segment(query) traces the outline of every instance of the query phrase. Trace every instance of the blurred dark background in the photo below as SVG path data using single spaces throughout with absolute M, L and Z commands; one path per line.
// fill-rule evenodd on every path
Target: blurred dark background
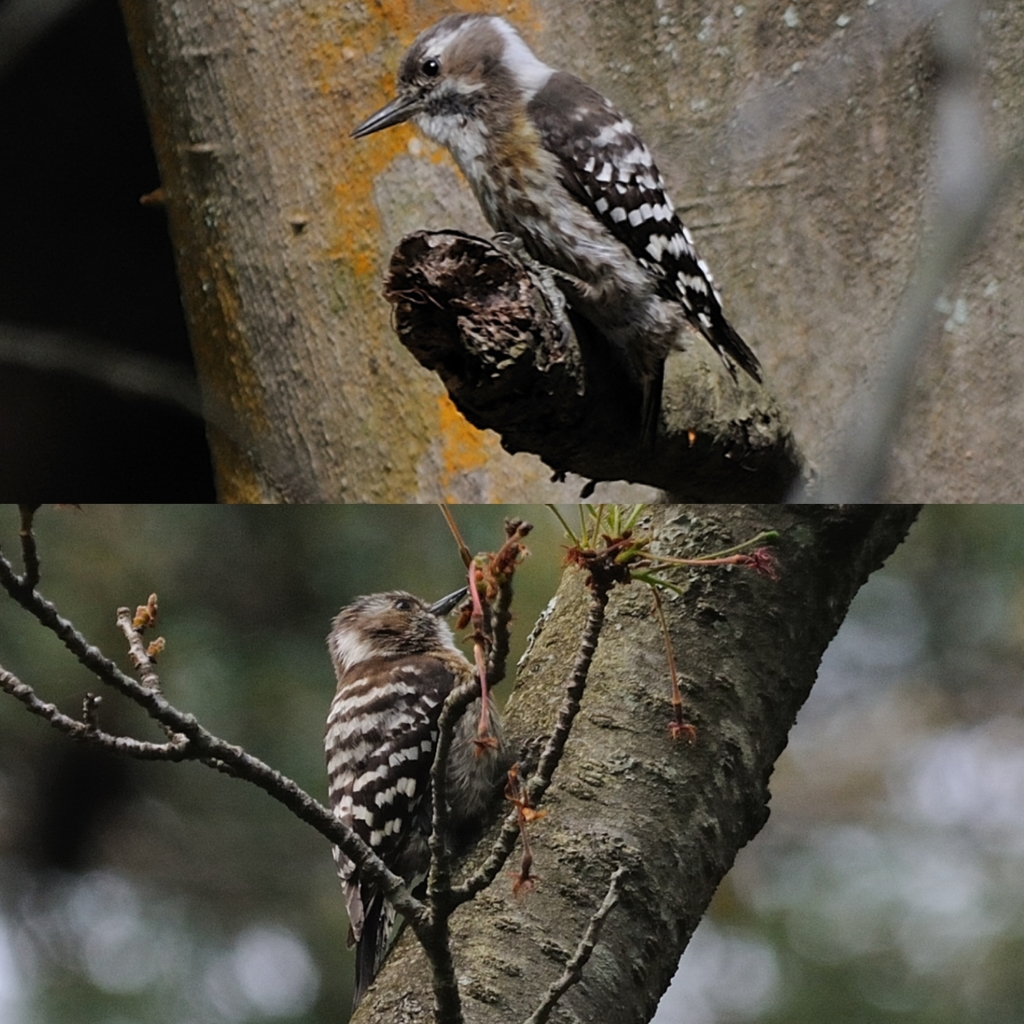
M 682 960 L 676 981 L 659 1008 L 658 1024 L 1020 1024 L 1024 1012 L 1024 508 L 928 507 L 907 541 L 863 589 L 831 647 L 772 779 L 772 816 L 763 832 L 740 854 Z M 337 1024 L 348 1016 L 351 976 L 344 907 L 326 842 L 261 792 L 197 765 L 151 764 L 90 754 L 4 696 L 0 701 L 0 1020 L 7 1024 L 291 1022 Z M 396 587 L 436 597 L 458 586 L 462 567 L 438 510 L 414 506 L 265 508 L 167 505 L 41 509 L 36 523 L 44 570 L 41 589 L 93 641 L 127 668 L 114 611 L 158 593 L 167 648 L 159 663 L 166 694 L 177 704 L 324 798 L 323 724 L 334 683 L 324 641 L 332 615 L 355 594 Z M 564 540 L 548 509 L 465 506 L 453 510 L 473 551 L 497 547 L 503 517 L 515 511 L 537 524 L 518 578 L 513 666 L 526 635 L 557 584 Z M 72 715 L 98 683 L 19 607 L 0 599 L 0 662 Z M 130 705 L 107 692 L 101 712 L 105 726 L 151 739 L 160 735 Z M 0 507 L 0 547 L 17 560 L 17 514 Z
M 195 379 L 163 210 L 138 202 L 160 184 L 117 0 L 0 0 L 0 484 L 23 495 L 48 493 L 46 487 L 116 484 L 132 473 L 137 497 L 168 496 L 204 502 L 215 497 L 203 422 L 196 416 Z M 142 448 L 160 472 L 142 473 L 128 460 Z M 138 398 L 139 386 L 154 397 Z

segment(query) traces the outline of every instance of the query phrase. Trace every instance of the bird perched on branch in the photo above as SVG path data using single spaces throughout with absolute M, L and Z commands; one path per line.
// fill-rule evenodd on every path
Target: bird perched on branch
M 398 591 L 359 597 L 337 615 L 327 641 L 339 684 L 327 720 L 325 743 L 331 805 L 336 816 L 351 827 L 396 875 L 412 887 L 424 878 L 431 862 L 428 845 L 433 816 L 431 775 L 442 707 L 451 690 L 474 679 L 474 668 L 456 647 L 445 617 L 466 594 L 466 587 L 431 605 L 410 594 Z M 498 714 L 489 706 L 493 745 L 476 743 L 479 699 L 458 719 L 446 769 L 449 842 L 476 826 L 498 789 L 505 767 Z M 357 1005 L 384 961 L 396 914 L 378 887 L 361 879 L 359 869 L 336 847 L 333 854 L 344 888 L 351 927 L 348 944 L 357 944 L 355 998 Z
M 532 258 L 553 269 L 570 305 L 609 342 L 642 390 L 641 434 L 647 444 L 656 436 L 665 359 L 672 347 L 682 348 L 681 329 L 688 322 L 719 352 L 735 380 L 736 365 L 760 383 L 760 363 L 725 317 L 708 268 L 695 249 L 692 238 L 676 214 L 652 155 L 624 116 L 606 98 L 572 74 L 552 68 L 537 58 L 510 24 L 498 16 L 452 14 L 422 33 L 405 54 L 399 70 L 396 97 L 351 132 L 356 139 L 411 119 L 427 137 L 447 147 L 470 184 L 488 222 L 496 231 L 515 235 Z

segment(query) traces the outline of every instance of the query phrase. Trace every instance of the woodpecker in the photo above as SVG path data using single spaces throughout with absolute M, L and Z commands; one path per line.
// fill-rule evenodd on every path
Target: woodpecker
M 430 777 L 443 702 L 452 689 L 473 679 L 474 668 L 458 650 L 444 618 L 467 593 L 464 588 L 431 605 L 401 590 L 360 597 L 338 613 L 327 640 L 338 683 L 327 721 L 325 741 L 330 802 L 335 815 L 352 828 L 410 887 L 423 880 L 429 867 L 428 841 L 432 827 L 433 807 Z M 505 768 L 499 718 L 489 706 L 494 747 L 474 743 L 480 708 L 479 699 L 463 714 L 455 729 L 446 772 L 451 844 L 478 824 L 499 786 Z M 378 887 L 361 879 L 357 867 L 336 847 L 333 855 L 344 890 L 350 922 L 349 945 L 357 944 L 354 1005 L 358 1004 L 383 962 L 396 914 Z
M 665 358 L 672 347 L 683 348 L 680 329 L 689 322 L 721 356 L 734 380 L 737 365 L 760 383 L 760 365 L 755 355 L 726 319 L 708 267 L 698 254 L 690 234 L 677 216 L 653 157 L 630 123 L 609 100 L 575 76 L 542 63 L 508 22 L 494 15 L 450 15 L 419 35 L 400 62 L 396 97 L 351 132 L 356 139 L 411 119 L 426 136 L 447 148 L 468 181 L 489 223 L 497 231 L 518 237 L 530 257 L 552 268 L 570 306 L 606 338 L 642 391 L 641 435 L 650 444 L 657 430 Z

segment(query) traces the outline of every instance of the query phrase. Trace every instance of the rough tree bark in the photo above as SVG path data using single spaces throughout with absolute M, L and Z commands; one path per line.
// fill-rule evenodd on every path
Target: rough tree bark
M 821 656 L 839 626 L 856 591 L 903 539 L 918 511 L 912 506 L 833 506 L 806 508 L 775 506 L 668 506 L 654 509 L 650 524 L 664 553 L 691 556 L 730 546 L 769 528 L 780 532 L 778 582 L 741 570 L 698 570 L 673 577 L 686 591 L 665 603 L 689 718 L 698 730 L 694 747 L 668 738 L 669 682 L 663 645 L 647 587 L 637 584 L 614 591 L 579 716 L 543 807 L 549 815 L 531 827 L 538 888 L 524 898 L 513 897 L 505 877 L 452 918 L 456 966 L 467 1024 L 521 1024 L 563 968 L 608 889 L 611 873 L 623 866 L 622 893 L 579 984 L 565 996 L 553 1019 L 636 1024 L 648 1021 L 715 889 L 742 846 L 756 835 L 769 816 L 769 778 L 798 711 L 813 685 Z M 581 572 L 569 569 L 521 664 L 505 720 L 512 735 L 530 738 L 551 729 L 588 603 Z M 426 962 L 408 934 L 395 949 L 355 1017 L 358 1024 L 431 1021 L 431 994 Z

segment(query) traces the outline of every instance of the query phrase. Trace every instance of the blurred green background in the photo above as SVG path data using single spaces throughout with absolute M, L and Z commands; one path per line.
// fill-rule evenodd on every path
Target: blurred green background
M 774 776 L 771 821 L 739 858 L 689 948 L 657 1019 L 660 1024 L 731 1022 L 1007 1022 L 1024 1020 L 1024 657 L 1024 511 L 1016 507 L 929 507 L 903 547 L 863 590 L 826 660 Z M 7 1024 L 212 1024 L 266 1020 L 338 1024 L 348 1015 L 351 977 L 343 904 L 326 842 L 262 793 L 201 766 L 152 764 L 91 754 L 0 696 L 0 1020 Z M 47 507 L 37 517 L 45 593 L 94 642 L 126 666 L 114 611 L 158 592 L 167 649 L 158 665 L 169 699 L 324 798 L 323 722 L 335 682 L 323 642 L 333 614 L 356 594 L 399 587 L 434 598 L 460 585 L 461 563 L 440 512 L 429 507 L 86 506 L 80 511 Z M 539 507 L 463 506 L 452 510 L 472 550 L 497 548 L 505 516 L 517 514 L 537 525 L 517 581 L 517 650 L 557 584 L 563 536 L 551 513 Z M 0 598 L 0 662 L 69 713 L 78 714 L 83 694 L 100 686 L 22 609 Z M 107 729 L 160 738 L 134 707 L 106 693 L 101 718 Z M 0 545 L 17 562 L 17 513 L 0 509 Z
M 0 695 L 0 1023 L 120 1024 L 156 1021 L 204 1024 L 268 1019 L 336 1023 L 349 1017 L 352 972 L 343 899 L 327 842 L 259 790 L 196 764 L 153 764 L 88 752 Z M 157 633 L 168 641 L 158 666 L 168 699 L 223 737 L 235 741 L 325 801 L 324 722 L 336 682 L 324 643 L 332 618 L 354 595 L 403 588 L 431 599 L 449 593 L 465 579 L 457 548 L 438 508 L 412 506 L 338 507 L 84 506 L 80 511 L 43 506 L 35 519 L 44 575 L 40 588 L 86 636 L 127 669 L 124 640 L 114 623 L 117 606 L 141 604 L 155 590 L 161 607 Z M 537 524 L 517 584 L 516 659 L 531 626 L 558 583 L 562 536 L 554 516 L 545 508 L 470 506 L 451 510 L 471 551 L 495 550 L 504 540 L 503 519 L 516 514 Z M 58 642 L 3 594 L 0 598 L 0 663 L 76 717 L 85 691 L 102 688 Z M 129 701 L 105 692 L 100 718 L 106 729 L 155 740 L 163 736 Z M 0 508 L 0 545 L 20 568 L 16 508 Z

